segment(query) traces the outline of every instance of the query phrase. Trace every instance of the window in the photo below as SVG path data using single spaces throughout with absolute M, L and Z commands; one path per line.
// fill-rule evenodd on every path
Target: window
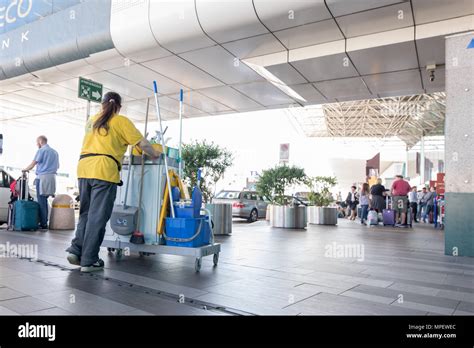
M 257 200 L 258 199 L 256 194 L 252 193 L 250 196 L 251 198 L 249 199 L 253 200 Z
M 220 199 L 237 199 L 239 195 L 240 192 L 238 191 L 222 191 L 218 193 L 215 198 Z

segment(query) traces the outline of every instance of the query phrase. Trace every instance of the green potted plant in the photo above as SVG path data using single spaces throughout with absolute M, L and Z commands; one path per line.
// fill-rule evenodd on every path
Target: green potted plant
M 337 180 L 335 177 L 325 176 L 315 176 L 317 177 L 307 178 L 307 184 L 311 191 L 308 195 L 310 205 L 308 207 L 308 222 L 312 224 L 333 225 L 337 225 L 337 208 L 329 206 L 334 200 L 330 191 L 330 189 L 337 184 Z
M 304 169 L 294 166 L 280 165 L 263 171 L 258 180 L 256 186 L 257 192 L 262 196 L 266 197 L 270 202 L 268 210 L 270 225 L 274 227 L 293 228 L 305 228 L 307 223 L 306 212 L 306 207 L 295 205 L 291 196 L 285 194 L 289 186 L 296 184 L 304 184 L 307 178 Z

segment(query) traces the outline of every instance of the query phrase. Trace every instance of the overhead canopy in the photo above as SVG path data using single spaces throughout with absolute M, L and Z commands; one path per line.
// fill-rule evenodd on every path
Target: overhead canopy
M 193 0 L 153 1 L 92 0 L 83 2 L 75 1 L 73 7 L 46 13 L 43 18 L 0 34 L 0 120 L 31 125 L 49 120 L 82 124 L 85 117 L 85 102 L 77 98 L 78 77 L 82 76 L 104 84 L 105 91 L 114 90 L 123 95 L 125 101 L 123 112 L 136 121 L 144 120 L 146 98 L 151 96 L 152 81 L 157 80 L 160 90 L 164 119 L 177 118 L 179 89 L 184 88 L 184 117 L 192 117 L 288 107 L 292 105 L 310 105 L 440 92 L 444 91 L 445 35 L 474 29 L 473 0 L 442 1 L 424 0 L 361 0 L 353 1 L 331 0 L 233 0 L 225 1 Z M 436 64 L 436 79 L 430 83 L 426 66 Z M 92 11 L 96 2 L 101 4 L 101 11 Z
M 375 138 L 387 139 L 396 136 L 406 144 L 408 148 L 414 147 L 423 136 L 444 135 L 444 124 L 446 109 L 446 97 L 445 93 L 428 94 L 344 102 L 325 104 L 320 107 L 289 108 L 288 112 L 301 127 L 307 137 L 342 137 Z

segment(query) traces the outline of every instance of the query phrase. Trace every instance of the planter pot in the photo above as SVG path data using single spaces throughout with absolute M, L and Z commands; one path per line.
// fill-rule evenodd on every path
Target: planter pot
M 273 208 L 272 210 L 273 205 L 269 204 L 267 206 L 265 220 L 267 221 L 271 221 L 272 212 Z
M 206 208 L 210 211 L 212 220 L 214 224 L 214 235 L 230 235 L 232 232 L 232 205 L 225 203 L 217 203 L 215 204 L 206 204 Z
M 331 207 L 322 207 L 310 206 L 307 207 L 308 213 L 308 220 L 309 224 L 330 225 L 336 225 L 338 220 L 337 213 L 337 208 Z
M 307 212 L 305 206 L 299 206 L 295 207 L 289 206 L 281 206 L 273 205 L 271 208 L 270 219 L 270 223 L 272 227 L 284 228 L 295 229 L 302 229 L 306 228 L 307 222 Z

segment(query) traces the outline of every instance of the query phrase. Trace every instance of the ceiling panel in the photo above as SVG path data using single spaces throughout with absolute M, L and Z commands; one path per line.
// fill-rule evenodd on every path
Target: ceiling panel
M 262 34 L 269 32 L 257 18 L 253 5 L 252 0 L 239 0 L 241 1 L 229 0 L 211 1 L 205 0 L 196 0 L 196 10 L 199 21 L 205 33 L 209 35 L 214 40 L 220 43 L 227 42 Z
M 222 104 L 206 96 L 195 91 L 189 91 L 184 93 L 184 103 L 207 113 L 212 113 L 228 111 L 233 111 L 229 107 Z
M 418 68 L 418 63 L 414 41 L 399 43 L 398 44 L 375 47 L 368 49 L 354 51 L 348 52 L 348 53 L 361 75 L 412 69 Z
M 83 100 L 78 98 L 78 94 L 77 85 L 76 83 L 76 89 L 72 90 L 63 86 L 56 84 L 50 84 L 48 85 L 44 85 L 36 88 L 36 90 L 44 92 L 49 94 L 54 95 L 63 99 L 75 102 L 80 102 L 85 104 L 87 102 Z
M 38 81 L 41 81 L 53 83 L 66 80 L 71 78 L 72 76 L 71 75 L 60 70 L 56 67 L 52 67 L 50 68 L 39 70 L 34 72 L 34 75 L 38 77 Z
M 329 102 L 328 101 L 312 84 L 307 83 L 303 84 L 301 84 L 288 86 L 296 92 L 306 100 L 306 104 L 305 102 L 300 102 L 305 105 L 317 104 L 321 104 Z
M 255 82 L 251 83 L 233 86 L 236 89 L 265 106 L 277 105 L 282 104 L 293 104 L 294 100 L 289 97 L 274 86 L 268 82 Z
M 313 82 L 358 76 L 358 74 L 351 62 L 345 54 L 337 54 L 315 58 L 291 62 L 296 69 L 305 76 L 308 81 Z
M 195 0 L 166 0 L 164 1 L 150 1 L 149 6 L 149 18 L 150 26 L 155 37 L 159 44 L 164 47 L 175 53 L 179 53 L 211 46 L 216 43 L 208 38 L 202 30 L 196 15 Z
M 287 63 L 283 63 L 285 64 L 280 64 L 267 67 L 266 69 L 282 81 L 287 85 L 300 84 L 307 82 L 301 74 L 293 67 Z
M 275 32 L 274 33 L 278 38 L 287 48 L 292 49 L 309 46 L 332 41 L 343 39 L 343 37 L 336 23 L 333 19 L 321 21 Z
M 165 94 L 174 93 L 178 94 L 181 88 L 187 89 L 178 83 L 146 67 L 139 65 L 134 64 L 126 67 L 122 67 L 117 69 L 110 70 L 110 72 L 123 78 L 134 82 L 149 89 L 151 91 L 153 87 L 153 81 L 157 81 L 158 87 L 161 94 Z
M 418 69 L 396 72 L 364 76 L 362 77 L 373 94 L 378 94 L 382 97 L 393 95 L 400 95 L 421 94 L 423 91 L 421 82 L 420 73 Z
M 128 64 L 128 60 L 123 56 L 115 49 L 109 49 L 111 50 L 104 51 L 90 55 L 89 57 L 85 58 L 86 62 L 92 65 L 102 69 L 111 69 L 123 66 Z
M 331 18 L 331 15 L 324 4 L 324 0 L 254 0 L 253 2 L 257 13 L 261 21 L 272 31 L 274 31 L 298 26 Z
M 437 21 L 452 18 L 474 14 L 474 0 L 412 0 L 415 19 L 415 23 L 419 24 Z
M 73 77 L 77 77 L 90 74 L 101 71 L 102 69 L 96 66 L 91 65 L 84 59 L 80 59 L 75 61 L 74 61 L 56 66 L 58 70 L 62 71 Z
M 211 87 L 224 85 L 224 84 L 203 71 L 190 64 L 183 59 L 175 56 L 168 57 L 143 63 L 141 64 L 165 76 L 171 77 L 176 81 L 184 86 L 194 89 L 206 88 Z
M 326 0 L 327 5 L 332 13 L 335 17 L 341 16 L 357 12 L 364 11 L 376 8 L 403 2 L 407 2 L 410 0 L 354 0 L 350 1 L 344 0 Z
M 152 95 L 152 89 L 148 89 L 133 82 L 127 80 L 118 76 L 105 71 L 93 74 L 92 74 L 85 77 L 102 84 L 109 89 L 121 94 L 131 97 L 134 99 L 140 99 Z
M 229 51 L 235 56 L 242 59 L 279 52 L 286 51 L 286 48 L 271 34 L 264 34 L 249 38 L 235 41 L 223 44 L 222 46 Z
M 445 63 L 445 40 L 444 36 L 437 36 L 435 37 L 418 40 L 416 42 L 420 66 L 422 68 L 429 64 L 435 64 L 440 65 Z
M 340 99 L 347 99 L 351 100 L 362 99 L 367 99 L 371 97 L 371 95 L 369 91 L 360 77 L 353 78 L 343 79 L 337 80 L 320 82 L 314 84 L 317 89 L 329 100 Z
M 400 3 L 392 6 L 388 6 L 372 10 L 361 12 L 355 14 L 339 17 L 336 20 L 340 27 L 346 37 L 353 37 L 375 33 L 412 26 L 413 24 L 413 18 L 410 3 Z
M 257 108 L 261 107 L 261 105 L 229 86 L 225 86 L 221 87 L 217 87 L 200 90 L 198 92 L 202 94 L 222 103 L 235 110 L 245 110 Z
M 233 56 L 220 46 L 215 46 L 181 54 L 180 56 L 189 62 L 206 71 L 213 76 L 227 84 L 243 83 L 261 80 L 263 79 L 245 64 L 241 63 L 238 59 Z
M 179 113 L 179 103 L 178 99 L 174 99 L 170 97 L 166 96 L 161 96 L 159 99 L 160 107 L 164 109 L 168 110 L 174 113 Z M 197 109 L 185 103 L 183 106 L 183 115 L 184 117 L 204 114 L 205 113 L 201 110 Z

